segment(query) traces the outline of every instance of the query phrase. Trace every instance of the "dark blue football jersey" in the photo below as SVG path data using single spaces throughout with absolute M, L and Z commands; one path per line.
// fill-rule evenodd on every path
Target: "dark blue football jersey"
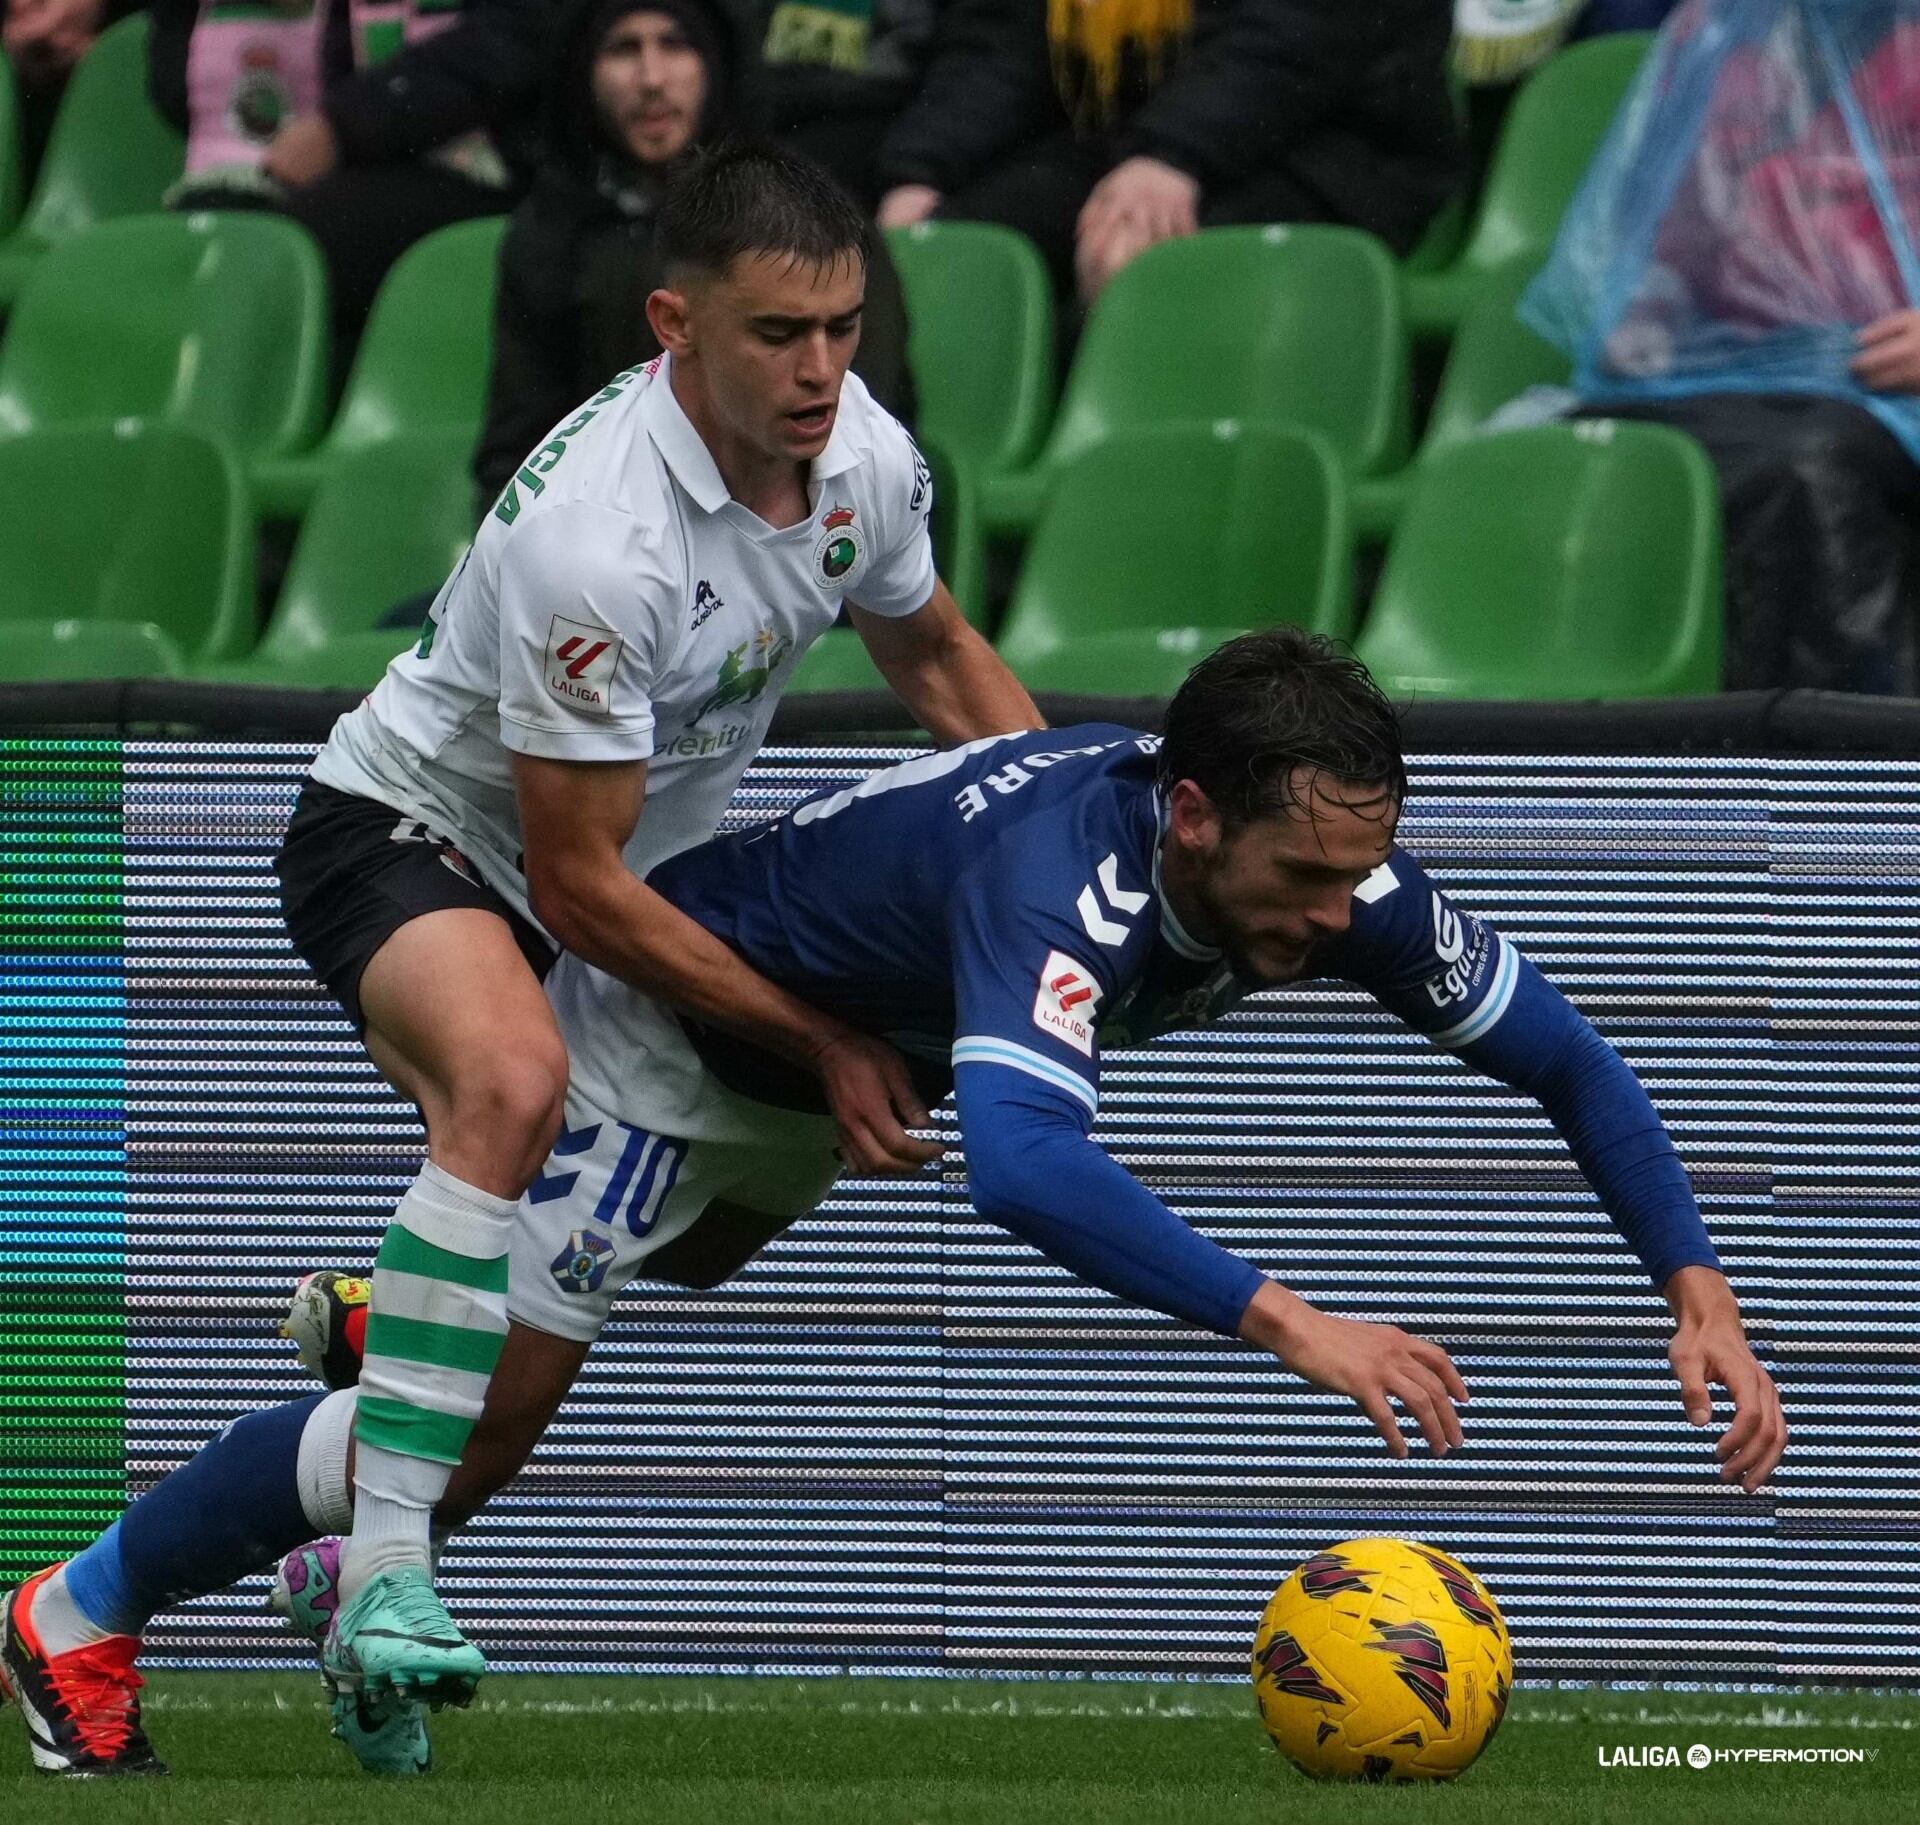
M 775 981 L 852 1025 L 889 1038 L 939 1082 L 941 1066 L 993 1063 L 1028 1075 L 1070 1101 L 1089 1124 L 1098 1106 L 1099 1052 L 1213 1020 L 1248 992 L 1217 953 L 1185 932 L 1159 889 L 1158 737 L 1096 723 L 994 738 L 924 756 L 805 801 L 779 822 L 712 841 L 655 869 L 649 883 Z M 1344 977 L 1440 1044 L 1464 1049 L 1489 1036 L 1512 1011 L 1518 959 L 1485 923 L 1453 906 L 1410 856 L 1398 848 L 1356 891 L 1349 930 L 1314 954 L 1308 973 Z M 782 1080 L 777 1068 L 757 1080 L 745 1049 L 703 1033 L 701 1044 L 729 1082 L 765 1094 Z

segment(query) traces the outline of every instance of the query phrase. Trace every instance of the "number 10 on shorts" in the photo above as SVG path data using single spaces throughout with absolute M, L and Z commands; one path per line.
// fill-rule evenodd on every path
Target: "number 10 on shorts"
M 620 1122 L 615 1129 L 626 1137 L 622 1151 L 592 1214 L 596 1221 L 611 1226 L 624 1209 L 625 1224 L 635 1237 L 645 1236 L 658 1221 L 680 1173 L 689 1147 L 687 1141 L 653 1134 Z

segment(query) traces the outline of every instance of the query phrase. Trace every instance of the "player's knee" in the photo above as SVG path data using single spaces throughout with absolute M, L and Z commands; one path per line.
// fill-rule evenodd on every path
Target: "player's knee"
M 447 1141 L 465 1152 L 475 1152 L 498 1162 L 500 1168 L 521 1183 L 529 1182 L 548 1156 L 561 1128 L 567 1087 L 567 1061 L 563 1046 L 536 1046 L 523 1053 L 475 1061 L 474 1067 L 455 1088 L 449 1103 Z

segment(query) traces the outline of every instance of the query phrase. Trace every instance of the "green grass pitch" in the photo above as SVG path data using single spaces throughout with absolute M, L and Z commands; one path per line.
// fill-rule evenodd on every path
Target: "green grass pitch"
M 84 1820 L 164 1825 L 327 1825 L 388 1819 L 415 1825 L 586 1825 L 601 1820 L 889 1825 L 1256 1825 L 1256 1821 L 1464 1821 L 1467 1825 L 1710 1824 L 1721 1821 L 1920 1821 L 1920 1695 L 1699 1693 L 1522 1689 L 1492 1750 L 1458 1784 L 1429 1788 L 1328 1787 L 1304 1781 L 1265 1742 L 1246 1686 L 1096 1682 L 1016 1683 L 883 1678 L 703 1679 L 490 1676 L 473 1708 L 435 1720 L 436 1769 L 425 1781 L 369 1783 L 326 1735 L 316 1676 L 156 1673 L 147 1688 L 149 1732 L 175 1772 L 162 1782 L 62 1782 L 29 1773 L 19 1719 L 0 1713 L 0 1817 L 38 1825 Z M 1725 1750 L 1828 1747 L 1868 1752 L 1863 1763 L 1720 1762 L 1696 1772 L 1684 1758 L 1694 1742 Z M 1673 1746 L 1679 1766 L 1602 1766 L 1601 1755 Z

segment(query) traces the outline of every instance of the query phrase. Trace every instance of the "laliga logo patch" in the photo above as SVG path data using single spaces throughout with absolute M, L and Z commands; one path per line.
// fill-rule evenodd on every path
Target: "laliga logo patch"
M 545 683 L 551 695 L 572 707 L 603 715 L 611 714 L 611 691 L 623 645 L 622 637 L 601 626 L 576 621 L 557 614 L 552 617 L 544 660 Z
M 605 1238 L 595 1233 L 576 1230 L 571 1233 L 567 1244 L 550 1265 L 550 1272 L 562 1291 L 571 1294 L 586 1294 L 597 1290 L 602 1283 L 614 1252 L 612 1244 Z
M 1102 993 L 1091 973 L 1081 964 L 1057 950 L 1050 950 L 1041 972 L 1032 1016 L 1035 1025 L 1091 1058 L 1094 1049 L 1095 1015 Z
M 813 550 L 816 579 L 823 588 L 840 589 L 849 585 L 864 563 L 864 544 L 856 522 L 855 509 L 836 505 L 821 517 L 822 530 Z

